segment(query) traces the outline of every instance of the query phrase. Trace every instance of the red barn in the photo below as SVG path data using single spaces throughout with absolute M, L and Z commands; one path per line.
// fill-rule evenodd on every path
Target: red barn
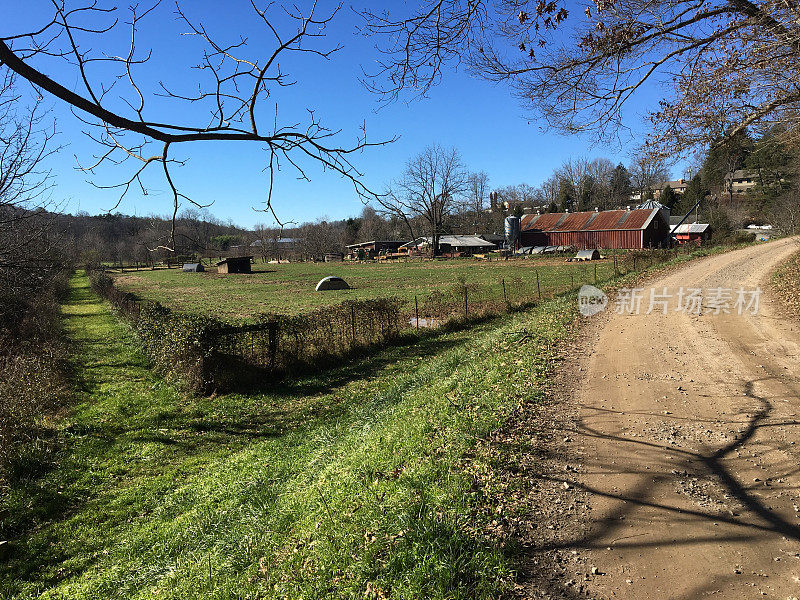
M 658 247 L 669 238 L 669 226 L 663 212 L 657 208 L 650 209 L 618 210 L 565 213 L 551 213 L 523 216 L 520 225 L 519 246 L 573 246 L 579 249 L 637 249 Z

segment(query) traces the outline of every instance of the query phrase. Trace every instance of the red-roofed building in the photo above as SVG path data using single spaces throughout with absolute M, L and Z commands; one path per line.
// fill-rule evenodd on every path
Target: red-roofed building
M 662 212 L 657 207 L 652 209 L 614 210 L 597 212 L 553 213 L 522 216 L 520 227 L 519 246 L 573 246 L 579 249 L 635 249 L 659 247 L 669 239 L 669 225 Z

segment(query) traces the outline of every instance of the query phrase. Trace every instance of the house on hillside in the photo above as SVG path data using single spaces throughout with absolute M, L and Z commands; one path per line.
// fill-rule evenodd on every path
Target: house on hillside
M 757 173 L 748 170 L 740 169 L 742 170 L 737 170 L 730 174 L 725 176 L 726 189 L 730 190 L 735 194 L 742 194 L 755 187 L 758 182 Z
M 680 179 L 671 181 L 667 181 L 656 184 L 652 190 L 654 200 L 659 200 L 663 191 L 666 187 L 670 187 L 672 191 L 680 195 L 684 194 L 687 189 L 690 181 L 682 178 Z M 636 202 L 642 202 L 642 193 L 636 192 L 630 196 L 631 201 Z
M 551 213 L 522 216 L 518 246 L 571 246 L 581 249 L 636 249 L 660 247 L 669 243 L 669 226 L 667 218 L 662 210 L 658 208 L 644 209 L 596 211 L 569 213 Z

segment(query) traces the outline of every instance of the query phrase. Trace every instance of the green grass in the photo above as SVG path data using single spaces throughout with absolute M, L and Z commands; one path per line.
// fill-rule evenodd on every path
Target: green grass
M 514 564 L 508 549 L 481 534 L 484 500 L 473 476 L 459 466 L 478 440 L 496 428 L 521 404 L 540 401 L 542 380 L 555 361 L 554 344 L 567 335 L 575 313 L 572 299 L 559 299 L 533 310 L 482 323 L 475 328 L 424 338 L 412 347 L 393 347 L 352 364 L 259 393 L 200 398 L 185 396 L 153 375 L 130 332 L 90 290 L 85 275 L 73 276 L 69 301 L 64 308 L 66 327 L 77 348 L 76 373 L 80 384 L 76 406 L 62 424 L 63 450 L 55 467 L 43 475 L 13 482 L 11 494 L 2 499 L 0 534 L 14 544 L 0 566 L 0 598 L 329 598 L 333 597 L 452 598 L 494 598 L 509 584 Z
M 513 548 L 481 533 L 494 516 L 491 505 L 509 491 L 494 492 L 483 484 L 494 467 L 476 448 L 520 407 L 542 400 L 544 380 L 556 362 L 556 347 L 571 333 L 577 307 L 571 294 L 527 310 L 485 321 L 469 329 L 422 337 L 412 346 L 395 346 L 327 371 L 255 393 L 200 398 L 186 395 L 154 375 L 131 331 L 90 290 L 83 273 L 71 279 L 69 300 L 64 307 L 65 326 L 75 346 L 75 406 L 59 425 L 61 451 L 52 467 L 12 481 L 0 503 L 0 539 L 11 540 L 11 548 L 0 559 L 0 598 L 397 598 L 496 598 L 512 583 L 516 557 Z
M 357 300 L 390 297 L 400 298 L 410 305 L 416 295 L 421 299 L 435 290 L 445 290 L 465 283 L 479 286 L 482 298 L 495 300 L 504 298 L 501 280 L 506 280 L 508 294 L 513 301 L 515 294 L 532 294 L 536 289 L 536 274 L 538 270 L 542 292 L 548 294 L 582 283 L 593 282 L 595 264 L 566 263 L 563 258 L 537 258 L 523 260 L 485 262 L 473 259 L 379 263 L 326 263 L 256 264 L 254 274 L 184 273 L 177 269 L 133 272 L 115 276 L 119 288 L 149 300 L 156 300 L 169 307 L 188 312 L 201 313 L 229 320 L 245 320 L 261 313 L 297 314 L 350 299 Z M 321 293 L 314 292 L 317 281 L 328 275 L 342 276 L 354 289 Z M 609 260 L 596 263 L 599 281 L 605 280 L 613 274 L 613 265 Z

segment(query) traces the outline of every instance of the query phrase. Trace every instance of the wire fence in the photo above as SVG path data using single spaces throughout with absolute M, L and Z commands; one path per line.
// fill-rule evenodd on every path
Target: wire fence
M 575 292 L 584 284 L 601 285 L 617 277 L 673 258 L 678 251 L 642 251 L 613 256 L 604 261 L 522 269 L 519 276 L 498 279 L 494 284 L 480 284 L 464 281 L 412 297 L 413 301 L 388 298 L 346 302 L 297 316 L 267 314 L 250 324 L 236 325 L 211 318 L 172 311 L 156 302 L 143 301 L 116 288 L 112 278 L 100 271 L 93 271 L 89 276 L 96 292 L 110 301 L 134 326 L 146 345 L 151 358 L 166 371 L 178 370 L 194 389 L 209 391 L 232 388 L 251 378 L 282 377 L 304 369 L 313 369 L 350 354 L 390 343 L 405 335 L 455 324 L 461 325 L 520 309 L 568 292 Z

